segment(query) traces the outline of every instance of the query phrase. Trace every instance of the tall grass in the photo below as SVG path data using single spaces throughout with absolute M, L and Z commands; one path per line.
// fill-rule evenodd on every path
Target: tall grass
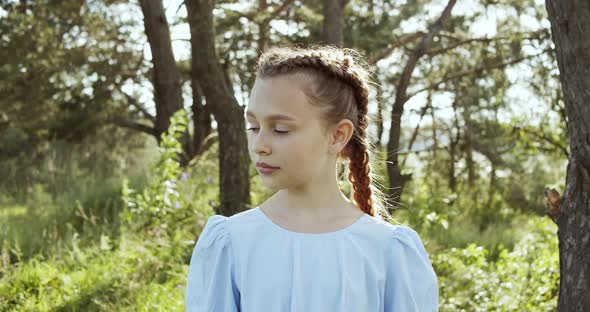
M 118 198 L 128 206 L 136 207 L 134 213 L 124 208 L 119 215 L 121 222 L 119 236 L 111 235 L 100 231 L 101 224 L 92 222 L 92 215 L 79 204 L 80 216 L 84 221 L 81 228 L 75 228 L 73 220 L 66 220 L 68 230 L 61 239 L 70 243 L 55 248 L 59 241 L 53 243 L 54 247 L 48 257 L 39 252 L 25 261 L 14 263 L 5 260 L 0 268 L 0 311 L 180 311 L 184 309 L 184 287 L 191 251 L 207 217 L 213 212 L 211 206 L 217 198 L 217 191 L 210 182 L 217 179 L 216 155 L 217 145 L 198 159 L 193 167 L 181 173 L 173 162 L 174 154 L 167 142 L 174 145 L 174 138 L 168 138 L 152 165 L 146 183 L 128 183 L 124 179 L 122 187 L 113 198 Z M 178 194 L 169 210 L 164 210 L 161 201 L 170 191 Z M 158 218 L 145 227 L 137 227 L 147 218 Z M 88 196 L 85 200 L 75 199 L 80 203 L 92 201 L 93 196 Z M 165 216 L 157 215 L 161 211 L 168 211 Z M 11 253 L 5 247 L 3 254 Z M 110 196 L 108 191 L 101 196 Z M 46 196 L 41 192 L 40 198 Z M 173 121 L 171 128 L 176 127 Z

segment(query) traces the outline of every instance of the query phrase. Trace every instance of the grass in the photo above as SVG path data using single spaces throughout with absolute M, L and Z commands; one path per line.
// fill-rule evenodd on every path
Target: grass
M 46 259 L 36 257 L 14 268 L 0 280 L 0 311 L 131 311 L 181 311 L 184 307 L 184 278 L 189 271 L 185 260 L 190 249 L 191 244 L 184 248 L 184 254 L 176 253 L 178 260 L 162 279 L 162 267 L 171 267 L 162 261 L 164 254 L 174 252 L 156 246 L 152 243 L 146 244 L 143 238 L 125 234 L 117 244 L 118 248 L 112 250 L 98 245 L 81 250 L 76 246 L 68 248 L 63 256 Z

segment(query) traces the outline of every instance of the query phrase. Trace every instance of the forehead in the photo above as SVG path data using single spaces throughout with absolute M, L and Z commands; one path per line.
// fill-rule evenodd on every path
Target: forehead
M 257 78 L 253 87 L 246 115 L 261 120 L 265 119 L 274 120 L 284 120 L 303 121 L 313 119 L 316 113 L 313 106 L 307 102 L 307 97 L 300 87 L 302 83 L 292 76 L 283 75 L 269 78 Z

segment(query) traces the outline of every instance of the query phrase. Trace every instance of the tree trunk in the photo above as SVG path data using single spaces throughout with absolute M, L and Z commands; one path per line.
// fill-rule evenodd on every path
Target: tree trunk
M 377 126 L 376 124 L 377 129 L 376 140 L 375 145 L 379 148 L 379 152 L 381 152 L 382 141 L 382 137 L 384 132 L 384 123 L 383 116 L 384 102 L 383 89 L 380 83 L 376 91 L 377 92 L 376 96 L 377 106 L 376 118 Z
M 571 0 L 567 1 L 545 0 L 551 26 L 552 38 L 554 42 L 567 116 L 570 152 L 566 180 L 566 188 L 561 202 L 559 218 L 557 217 L 560 262 L 560 287 L 558 303 L 558 311 L 590 311 L 590 104 L 590 0 Z
M 437 151 L 439 147 L 437 129 L 436 118 L 435 113 L 435 109 L 432 103 L 432 99 L 433 91 L 429 89 L 427 97 L 427 100 L 430 104 L 430 115 L 432 122 L 432 137 L 433 143 L 432 147 L 433 147 L 432 159 L 437 159 Z
M 462 150 L 465 154 L 465 158 L 468 176 L 467 183 L 471 196 L 473 202 L 477 202 L 479 189 L 475 187 L 476 177 L 476 173 L 475 162 L 473 156 L 474 146 L 473 148 L 474 141 L 474 137 L 471 125 L 471 113 L 472 113 L 470 104 L 468 104 L 465 100 L 461 101 L 463 108 L 463 119 L 465 124 L 463 130 L 463 139 Z
M 185 0 L 191 35 L 192 63 L 192 73 L 193 79 L 198 79 L 201 88 L 206 99 L 206 106 L 208 111 L 212 112 L 217 123 L 217 129 L 219 137 L 220 195 L 220 206 L 215 208 L 217 213 L 228 216 L 247 209 L 250 203 L 249 166 L 249 160 L 245 128 L 244 113 L 234 96 L 232 87 L 228 84 L 218 58 L 215 43 L 215 32 L 212 11 L 214 7 L 214 0 Z
M 195 77 L 199 77 L 195 73 L 191 73 L 191 82 L 193 102 L 191 109 L 192 115 L 193 133 L 192 138 L 187 130 L 182 140 L 184 153 L 180 163 L 181 167 L 186 167 L 193 158 L 208 149 L 213 142 L 211 139 L 207 140 L 212 131 L 211 124 L 212 120 L 208 108 L 202 103 L 204 95 L 203 94 L 199 82 Z
M 343 11 L 345 7 L 349 0 L 323 0 L 323 18 L 324 16 L 323 26 L 322 39 L 324 43 L 340 47 L 342 46 L 343 38 L 342 31 L 343 33 Z
M 458 146 L 460 142 L 461 134 L 461 129 L 459 123 L 458 110 L 457 106 L 458 106 L 457 98 L 456 97 L 452 104 L 453 111 L 454 115 L 454 121 L 453 125 L 455 130 L 456 130 L 455 137 L 453 137 L 453 127 L 449 127 L 449 136 L 450 140 L 449 153 L 449 168 L 448 175 L 449 187 L 453 193 L 456 193 L 457 189 L 456 164 L 458 158 L 457 153 Z
M 268 39 L 270 27 L 268 22 L 264 21 L 258 24 L 259 30 L 257 45 L 257 52 L 258 59 L 268 48 Z M 265 12 L 268 8 L 268 4 L 266 0 L 259 0 L 259 8 L 258 8 L 260 12 Z
M 401 196 L 404 186 L 411 177 L 411 174 L 401 174 L 401 168 L 399 164 L 398 153 L 400 149 L 401 125 L 401 119 L 404 109 L 404 104 L 408 101 L 407 91 L 413 71 L 418 61 L 426 52 L 429 48 L 434 37 L 446 23 L 457 0 L 449 0 L 439 19 L 430 27 L 429 31 L 422 39 L 408 59 L 396 88 L 395 100 L 392 109 L 391 116 L 389 140 L 387 146 L 387 169 L 390 188 L 388 194 L 390 198 L 396 202 L 401 202 Z
M 153 71 L 153 81 L 155 94 L 156 114 L 156 119 L 154 127 L 156 139 L 160 143 L 160 137 L 163 132 L 167 131 L 170 121 L 170 117 L 178 110 L 182 108 L 182 100 L 180 82 L 180 74 L 175 61 L 172 48 L 169 29 L 163 6 L 161 1 L 145 0 L 141 0 L 140 4 L 144 17 L 144 23 L 145 31 L 150 47 L 152 55 Z

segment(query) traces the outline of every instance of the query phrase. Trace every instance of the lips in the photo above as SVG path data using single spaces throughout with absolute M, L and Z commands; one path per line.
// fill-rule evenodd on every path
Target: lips
M 256 166 L 261 168 L 272 169 L 278 169 L 281 167 L 272 166 L 263 162 L 256 162 Z

